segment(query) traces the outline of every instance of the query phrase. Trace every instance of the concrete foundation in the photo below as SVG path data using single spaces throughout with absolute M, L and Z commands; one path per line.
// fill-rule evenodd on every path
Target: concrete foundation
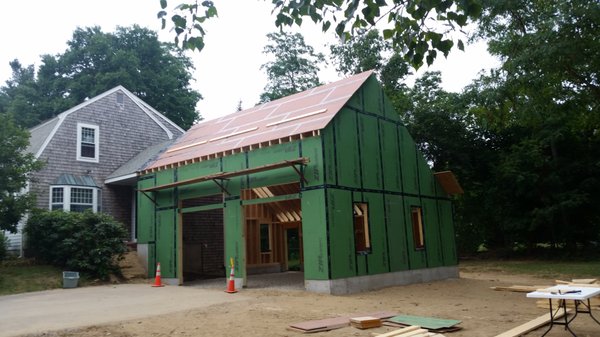
M 362 276 L 331 280 L 305 280 L 305 287 L 307 291 L 336 295 L 340 295 L 356 293 L 393 286 L 404 285 L 416 283 L 423 283 L 451 278 L 459 278 L 459 273 L 458 266 L 453 266 L 449 267 L 442 267 L 403 271 L 373 275 Z
M 148 269 L 149 271 L 148 264 L 148 244 L 138 244 L 137 243 L 136 248 L 138 259 L 144 269 L 145 269 L 146 275 L 148 275 Z

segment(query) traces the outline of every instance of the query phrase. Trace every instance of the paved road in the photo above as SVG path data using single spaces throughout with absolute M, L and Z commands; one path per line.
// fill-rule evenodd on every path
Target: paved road
M 126 284 L 120 285 L 89 287 L 72 289 L 62 289 L 5 296 L 0 296 L 0 336 L 13 336 L 73 328 L 139 318 L 185 310 L 210 306 L 216 304 L 238 301 L 248 299 L 240 294 L 228 294 L 220 290 L 172 286 L 153 288 L 146 284 Z

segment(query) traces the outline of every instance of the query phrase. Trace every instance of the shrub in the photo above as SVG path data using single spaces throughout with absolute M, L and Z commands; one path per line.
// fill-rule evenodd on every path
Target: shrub
M 28 220 L 25 230 L 29 252 L 33 257 L 58 267 L 81 272 L 95 278 L 107 279 L 111 273 L 117 273 L 119 269 L 117 263 L 126 251 L 125 239 L 127 235 L 125 227 L 108 215 L 100 213 L 94 213 L 87 211 L 82 213 L 72 212 L 35 210 Z
M 0 231 L 0 261 L 2 261 L 7 257 L 8 243 L 8 238 L 5 236 L 3 231 Z

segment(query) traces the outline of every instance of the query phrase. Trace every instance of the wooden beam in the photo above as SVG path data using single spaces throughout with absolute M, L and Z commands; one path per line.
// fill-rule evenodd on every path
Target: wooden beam
M 534 330 L 540 327 L 549 323 L 551 319 L 550 312 L 526 323 L 500 334 L 494 337 L 517 337 Z M 559 312 L 555 314 L 554 319 L 560 318 L 565 315 L 564 311 L 560 310 Z M 571 311 L 570 309 L 567 309 L 567 313 Z

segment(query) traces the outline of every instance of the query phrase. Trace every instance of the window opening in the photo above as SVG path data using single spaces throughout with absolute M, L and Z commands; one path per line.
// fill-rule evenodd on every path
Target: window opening
M 118 105 L 123 105 L 124 103 L 124 94 L 120 92 L 117 92 L 116 95 L 116 101 Z
M 64 206 L 64 188 L 60 187 L 54 187 L 52 188 L 51 205 L 51 210 L 62 210 Z
M 353 206 L 354 233 L 355 245 L 355 249 L 357 254 L 367 254 L 371 252 L 370 231 L 368 215 L 368 204 L 364 203 L 354 203 Z
M 75 212 L 82 212 L 88 209 L 93 209 L 93 189 L 77 188 L 71 188 L 70 205 L 70 211 Z
M 82 212 L 88 209 L 92 210 L 94 213 L 100 211 L 99 202 L 101 193 L 99 189 L 67 186 L 52 186 L 50 192 L 50 210 L 61 210 L 75 212 Z
M 97 163 L 98 159 L 99 137 L 98 126 L 82 124 L 78 124 L 78 140 L 77 159 L 84 161 L 93 161 Z
M 412 206 L 411 209 L 411 214 L 413 234 L 413 238 L 415 249 L 424 249 L 425 245 L 424 238 L 424 234 L 422 216 L 422 207 Z
M 269 224 L 260 224 L 260 241 L 261 253 L 267 253 L 271 251 L 270 242 L 270 228 Z

